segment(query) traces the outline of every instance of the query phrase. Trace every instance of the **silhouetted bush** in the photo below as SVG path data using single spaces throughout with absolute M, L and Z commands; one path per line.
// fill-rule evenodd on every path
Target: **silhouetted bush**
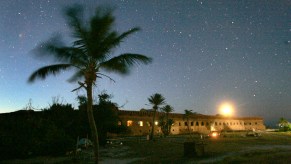
M 74 150 L 77 137 L 82 138 L 91 137 L 86 110 L 74 110 L 70 104 L 53 104 L 47 109 L 41 111 L 23 110 L 11 113 L 4 114 L 0 114 L 0 161 L 6 159 L 26 158 L 34 156 L 47 155 L 64 155 L 68 151 Z M 117 126 L 118 118 L 116 104 L 107 102 L 94 106 L 94 112 L 97 126 L 99 129 L 99 135 L 100 145 L 106 144 L 107 132 L 116 133 L 120 133 L 125 131 L 127 127 Z
M 68 136 L 63 129 L 59 128 L 52 124 L 53 125 L 49 125 L 47 128 L 46 134 L 44 136 L 40 152 L 41 152 L 41 155 L 47 155 L 45 154 L 54 155 L 64 155 L 66 151 L 71 150 L 75 147 L 75 141 L 73 137 L 72 136 Z

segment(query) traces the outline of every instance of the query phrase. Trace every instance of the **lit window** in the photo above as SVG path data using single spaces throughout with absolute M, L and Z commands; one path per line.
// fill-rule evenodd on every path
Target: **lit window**
M 118 125 L 121 126 L 122 124 L 122 122 L 120 121 L 118 121 Z
M 158 125 L 158 121 L 155 121 L 155 125 Z
M 139 126 L 143 126 L 143 121 L 140 121 L 138 122 Z
M 133 125 L 133 121 L 132 120 L 128 120 L 127 122 L 127 126 L 132 126 Z

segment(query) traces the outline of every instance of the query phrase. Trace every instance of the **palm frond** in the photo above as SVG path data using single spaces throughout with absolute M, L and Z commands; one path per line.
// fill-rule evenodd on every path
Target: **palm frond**
M 146 56 L 138 54 L 134 54 L 126 53 L 128 54 L 123 54 L 119 56 L 114 57 L 107 61 L 102 63 L 100 63 L 100 68 L 102 68 L 110 72 L 116 72 L 121 74 L 125 74 L 129 72 L 129 68 L 134 65 L 143 64 L 147 64 L 151 62 L 152 60 L 152 59 Z
M 89 48 L 90 48 L 90 52 L 89 55 L 93 58 L 98 61 L 104 61 L 106 60 L 107 56 L 111 55 L 112 48 L 110 48 L 116 46 L 112 44 L 113 40 L 115 40 L 118 35 L 118 33 L 116 32 L 112 32 L 106 36 L 107 37 L 102 40 L 93 40 L 89 42 L 92 44 Z
M 98 7 L 96 11 L 94 16 L 91 19 L 90 24 L 90 28 L 91 36 L 93 39 L 97 39 L 101 41 L 112 31 L 113 24 L 115 20 L 114 16 L 113 15 L 113 10 L 109 8 L 102 8 Z
M 51 75 L 55 75 L 59 73 L 60 73 L 60 71 L 68 69 L 73 66 L 70 64 L 55 64 L 57 65 L 52 65 L 43 67 L 37 70 L 33 73 L 32 74 L 29 78 L 28 81 L 30 83 L 34 82 L 37 79 L 45 79 L 47 76 L 53 74 Z
M 97 77 L 101 78 L 104 77 L 108 78 L 109 80 L 115 83 L 115 80 L 109 76 L 102 73 L 97 73 Z M 101 76 L 100 77 L 100 75 L 101 75 Z
M 165 98 L 163 97 L 164 96 L 158 93 L 156 93 L 152 95 L 148 98 L 148 100 L 150 103 L 151 104 L 155 106 L 161 105 L 165 104 Z
M 82 21 L 84 20 L 83 16 L 83 12 L 84 10 L 82 6 L 77 4 L 71 7 L 67 8 L 66 7 L 65 13 L 67 17 L 67 24 L 68 22 L 70 29 L 71 27 L 72 35 L 73 37 L 77 39 L 77 40 L 73 42 L 73 46 L 83 50 L 85 52 L 87 51 L 88 39 L 88 38 L 90 35 L 88 33 L 88 28 L 86 28 L 85 23 Z
M 79 70 L 76 72 L 75 73 L 72 77 L 67 80 L 67 81 L 71 83 L 74 82 L 75 82 L 83 78 L 84 78 L 84 74 L 82 70 Z
M 90 27 L 88 32 L 87 43 L 87 49 L 88 55 L 96 60 L 100 61 L 104 61 L 109 52 L 110 52 L 107 47 L 111 44 L 111 43 L 107 41 L 111 41 L 115 39 L 118 35 L 115 31 L 112 31 L 113 24 L 115 19 L 113 15 L 112 14 L 112 10 L 103 8 L 99 8 L 96 10 L 96 14 L 92 18 L 90 22 Z
M 101 44 L 106 46 L 102 46 L 106 48 L 103 48 L 109 50 L 114 48 L 118 46 L 119 44 L 123 42 L 123 40 L 131 34 L 140 30 L 140 28 L 136 28 L 138 27 L 131 29 L 121 34 L 122 35 L 117 36 L 117 33 L 113 33 L 116 35 L 112 35 L 115 37 L 108 37 L 102 42 L 103 43 Z M 108 36 L 110 36 L 109 34 Z
M 94 44 L 96 46 L 92 46 L 94 47 L 94 50 L 92 54 L 93 57 L 99 59 L 101 55 L 104 59 L 105 58 L 110 55 L 112 50 L 121 44 L 126 37 L 127 37 L 131 34 L 135 32 L 140 30 L 140 28 L 134 28 L 121 34 L 119 34 L 115 31 L 113 31 L 107 34 L 106 37 L 99 42 Z M 92 44 L 95 41 L 91 41 Z
M 169 105 L 165 105 L 167 106 L 162 107 L 161 110 L 162 111 L 166 113 L 169 113 L 174 111 L 173 107 Z
M 121 34 L 116 40 L 116 42 L 120 42 L 125 38 L 131 34 L 133 33 L 142 30 L 138 27 L 134 27 L 136 28 L 133 28 Z
M 73 47 L 70 47 L 64 46 L 64 44 L 59 36 L 55 36 L 45 42 L 43 42 L 36 47 L 33 51 L 33 53 L 37 55 L 37 57 L 52 57 L 55 61 L 60 62 L 64 62 L 75 63 L 75 65 L 85 65 L 86 62 L 87 64 L 87 59 L 85 54 L 82 49 Z

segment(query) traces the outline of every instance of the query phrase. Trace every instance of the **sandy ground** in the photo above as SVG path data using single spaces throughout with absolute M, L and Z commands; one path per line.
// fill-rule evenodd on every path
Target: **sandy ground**
M 228 153 L 220 156 L 218 156 L 214 158 L 208 159 L 204 159 L 193 162 L 188 162 L 191 163 L 213 163 L 221 161 L 225 158 L 227 157 L 236 156 L 242 154 L 246 154 L 244 153 L 250 152 L 254 150 L 266 150 L 279 149 L 289 151 L 291 152 L 291 145 L 253 145 L 255 146 L 247 147 L 247 148 L 237 152 Z
M 103 164 L 127 164 L 138 160 L 143 158 L 125 158 L 126 155 L 130 154 L 131 150 L 130 151 L 129 147 L 123 145 L 119 145 L 117 146 L 112 146 L 105 148 L 101 148 L 100 155 L 101 155 L 101 159 L 100 163 Z

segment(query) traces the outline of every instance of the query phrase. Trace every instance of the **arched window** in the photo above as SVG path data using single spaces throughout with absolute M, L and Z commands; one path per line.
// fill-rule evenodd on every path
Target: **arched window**
M 143 121 L 138 121 L 139 126 L 143 126 Z
M 127 122 L 127 126 L 132 126 L 133 125 L 133 121 L 132 120 L 128 120 Z

